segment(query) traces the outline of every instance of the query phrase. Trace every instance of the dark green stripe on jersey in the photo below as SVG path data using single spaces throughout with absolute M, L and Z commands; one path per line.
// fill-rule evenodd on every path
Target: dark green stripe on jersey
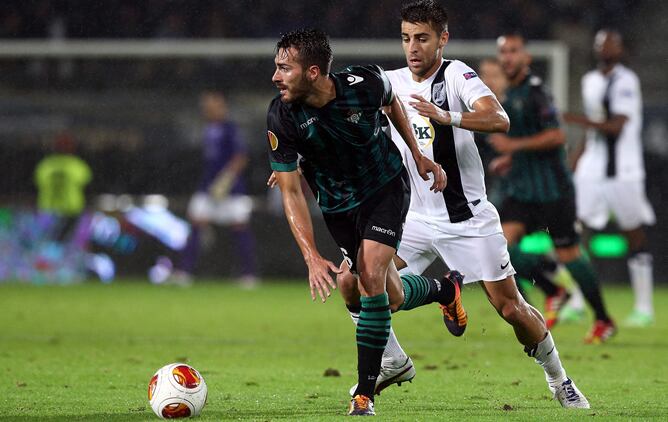
M 559 147 L 550 150 L 534 151 L 519 151 L 514 153 L 511 170 L 506 178 L 508 195 L 516 200 L 524 202 L 551 202 L 573 194 L 573 187 L 571 173 L 567 166 L 564 147 Z M 559 127 L 558 115 L 550 97 L 546 92 L 540 78 L 530 75 L 518 86 L 509 88 L 503 106 L 508 114 L 510 122 L 510 129 L 508 135 L 512 138 L 532 136 L 545 130 Z
M 272 170 L 288 172 L 301 154 L 303 173 L 312 188 L 322 211 L 329 213 L 343 212 L 357 207 L 400 173 L 403 168 L 401 155 L 389 136 L 382 128 L 387 125 L 386 117 L 381 113 L 381 107 L 389 105 L 393 99 L 391 85 L 380 66 L 371 65 L 367 66 L 352 66 L 341 72 L 330 74 L 336 89 L 336 98 L 321 108 L 314 108 L 304 104 L 285 104 L 277 96 L 270 105 L 267 120 L 271 146 L 270 157 Z M 273 143 L 272 134 L 276 139 Z

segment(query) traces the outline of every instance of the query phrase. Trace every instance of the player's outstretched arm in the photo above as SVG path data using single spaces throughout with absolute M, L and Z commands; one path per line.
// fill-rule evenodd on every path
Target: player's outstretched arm
M 607 135 L 618 136 L 621 132 L 628 119 L 628 117 L 624 115 L 614 115 L 610 118 L 602 122 L 595 122 L 583 115 L 572 113 L 564 113 L 562 116 L 565 122 L 583 127 L 585 129 L 592 128 L 601 132 Z
M 301 189 L 300 174 L 297 170 L 289 172 L 275 172 L 277 183 L 281 190 L 285 213 L 294 237 L 301 251 L 309 271 L 309 282 L 312 300 L 316 300 L 316 291 L 323 303 L 330 296 L 331 290 L 337 287 L 329 272 L 338 273 L 342 272 L 338 266 L 321 256 L 316 248 L 311 217 L 305 197 Z
M 392 123 L 408 146 L 416 163 L 418 171 L 423 180 L 428 181 L 429 179 L 428 173 L 434 174 L 434 181 L 430 189 L 435 192 L 441 192 L 447 186 L 447 178 L 445 173 L 441 166 L 422 154 L 419 148 L 412 129 L 411 129 L 404 106 L 398 98 L 394 97 L 390 106 L 383 108 L 386 114 L 392 122 Z
M 485 96 L 480 98 L 473 103 L 474 112 L 452 112 L 441 109 L 421 96 L 416 94 L 410 96 L 416 100 L 408 103 L 417 110 L 420 115 L 431 119 L 442 125 L 450 125 L 473 131 L 489 133 L 503 132 L 504 133 L 509 130 L 510 124 L 508 116 L 496 98 L 492 96 Z
M 518 151 L 531 151 L 550 150 L 560 147 L 565 144 L 566 140 L 565 132 L 558 128 L 549 128 L 530 136 L 522 137 L 509 137 L 504 134 L 491 134 L 488 141 L 497 152 L 501 154 L 511 154 Z

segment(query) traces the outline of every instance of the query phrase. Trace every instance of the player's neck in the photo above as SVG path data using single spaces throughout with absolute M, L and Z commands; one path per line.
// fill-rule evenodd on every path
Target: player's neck
M 605 75 L 608 75 L 614 68 L 619 62 L 614 61 L 600 61 L 598 65 L 599 70 Z
M 317 79 L 310 94 L 308 94 L 303 103 L 315 108 L 320 108 L 324 106 L 335 98 L 336 98 L 336 88 L 333 79 L 328 76 Z

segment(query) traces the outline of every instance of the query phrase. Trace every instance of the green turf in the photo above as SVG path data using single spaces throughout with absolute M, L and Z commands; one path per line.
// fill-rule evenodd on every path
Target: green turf
M 135 281 L 105 285 L 90 283 L 67 287 L 0 284 L 0 402 L 3 408 L 0 417 L 15 420 L 155 420 L 146 399 L 147 382 L 155 370 L 166 363 L 185 360 L 201 371 L 209 387 L 209 400 L 201 420 L 335 420 L 346 412 L 348 387 L 355 382 L 355 346 L 353 325 L 338 296 L 324 305 L 310 302 L 306 283 L 268 283 L 253 292 L 222 283 L 201 283 L 191 288 L 157 287 Z M 565 410 L 549 397 L 541 369 L 522 353 L 510 329 L 490 308 L 478 287 L 467 287 L 464 292 L 470 318 L 467 333 L 459 339 L 447 335 L 435 306 L 395 314 L 393 324 L 405 349 L 412 355 L 419 373 L 412 384 L 389 388 L 375 401 L 378 414 L 382 420 L 495 420 L 501 418 L 524 420 L 573 419 L 591 416 L 602 420 L 668 418 L 668 289 L 656 291 L 657 324 L 649 329 L 623 329 L 608 345 L 586 346 L 581 343 L 589 324 L 558 326 L 553 333 L 567 371 L 592 403 L 592 410 Z M 604 292 L 613 314 L 621 321 L 632 304 L 630 290 L 612 287 Z M 341 377 L 324 377 L 327 368 L 339 369 Z

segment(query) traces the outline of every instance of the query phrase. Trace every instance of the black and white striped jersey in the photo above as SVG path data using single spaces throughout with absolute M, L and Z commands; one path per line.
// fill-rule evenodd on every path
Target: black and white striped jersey
M 438 195 L 429 190 L 430 184 L 423 181 L 418 172 L 409 150 L 396 129 L 392 126 L 392 138 L 402 153 L 404 163 L 411 176 L 411 202 L 409 212 L 415 212 L 427 216 L 436 222 L 458 222 L 467 220 L 484 208 L 487 201 L 484 180 L 484 169 L 474 139 L 473 131 L 440 124 L 419 115 L 408 103 L 415 101 L 410 94 L 417 94 L 445 110 L 464 112 L 473 111 L 473 103 L 482 97 L 494 95 L 471 68 L 462 62 L 443 60 L 440 68 L 433 76 L 422 82 L 415 82 L 410 71 L 407 67 L 386 72 L 396 96 L 403 102 L 420 148 L 425 155 L 442 165 L 448 178 L 447 188 Z
M 585 151 L 578 162 L 575 176 L 577 180 L 598 181 L 611 178 L 623 180 L 643 180 L 645 176 L 641 135 L 642 127 L 642 99 L 639 79 L 633 71 L 618 63 L 609 74 L 605 75 L 599 70 L 591 70 L 582 79 L 582 95 L 585 112 L 589 119 L 599 122 L 605 121 L 615 115 L 622 115 L 628 118 L 619 136 L 607 135 L 594 129 L 588 129 Z

